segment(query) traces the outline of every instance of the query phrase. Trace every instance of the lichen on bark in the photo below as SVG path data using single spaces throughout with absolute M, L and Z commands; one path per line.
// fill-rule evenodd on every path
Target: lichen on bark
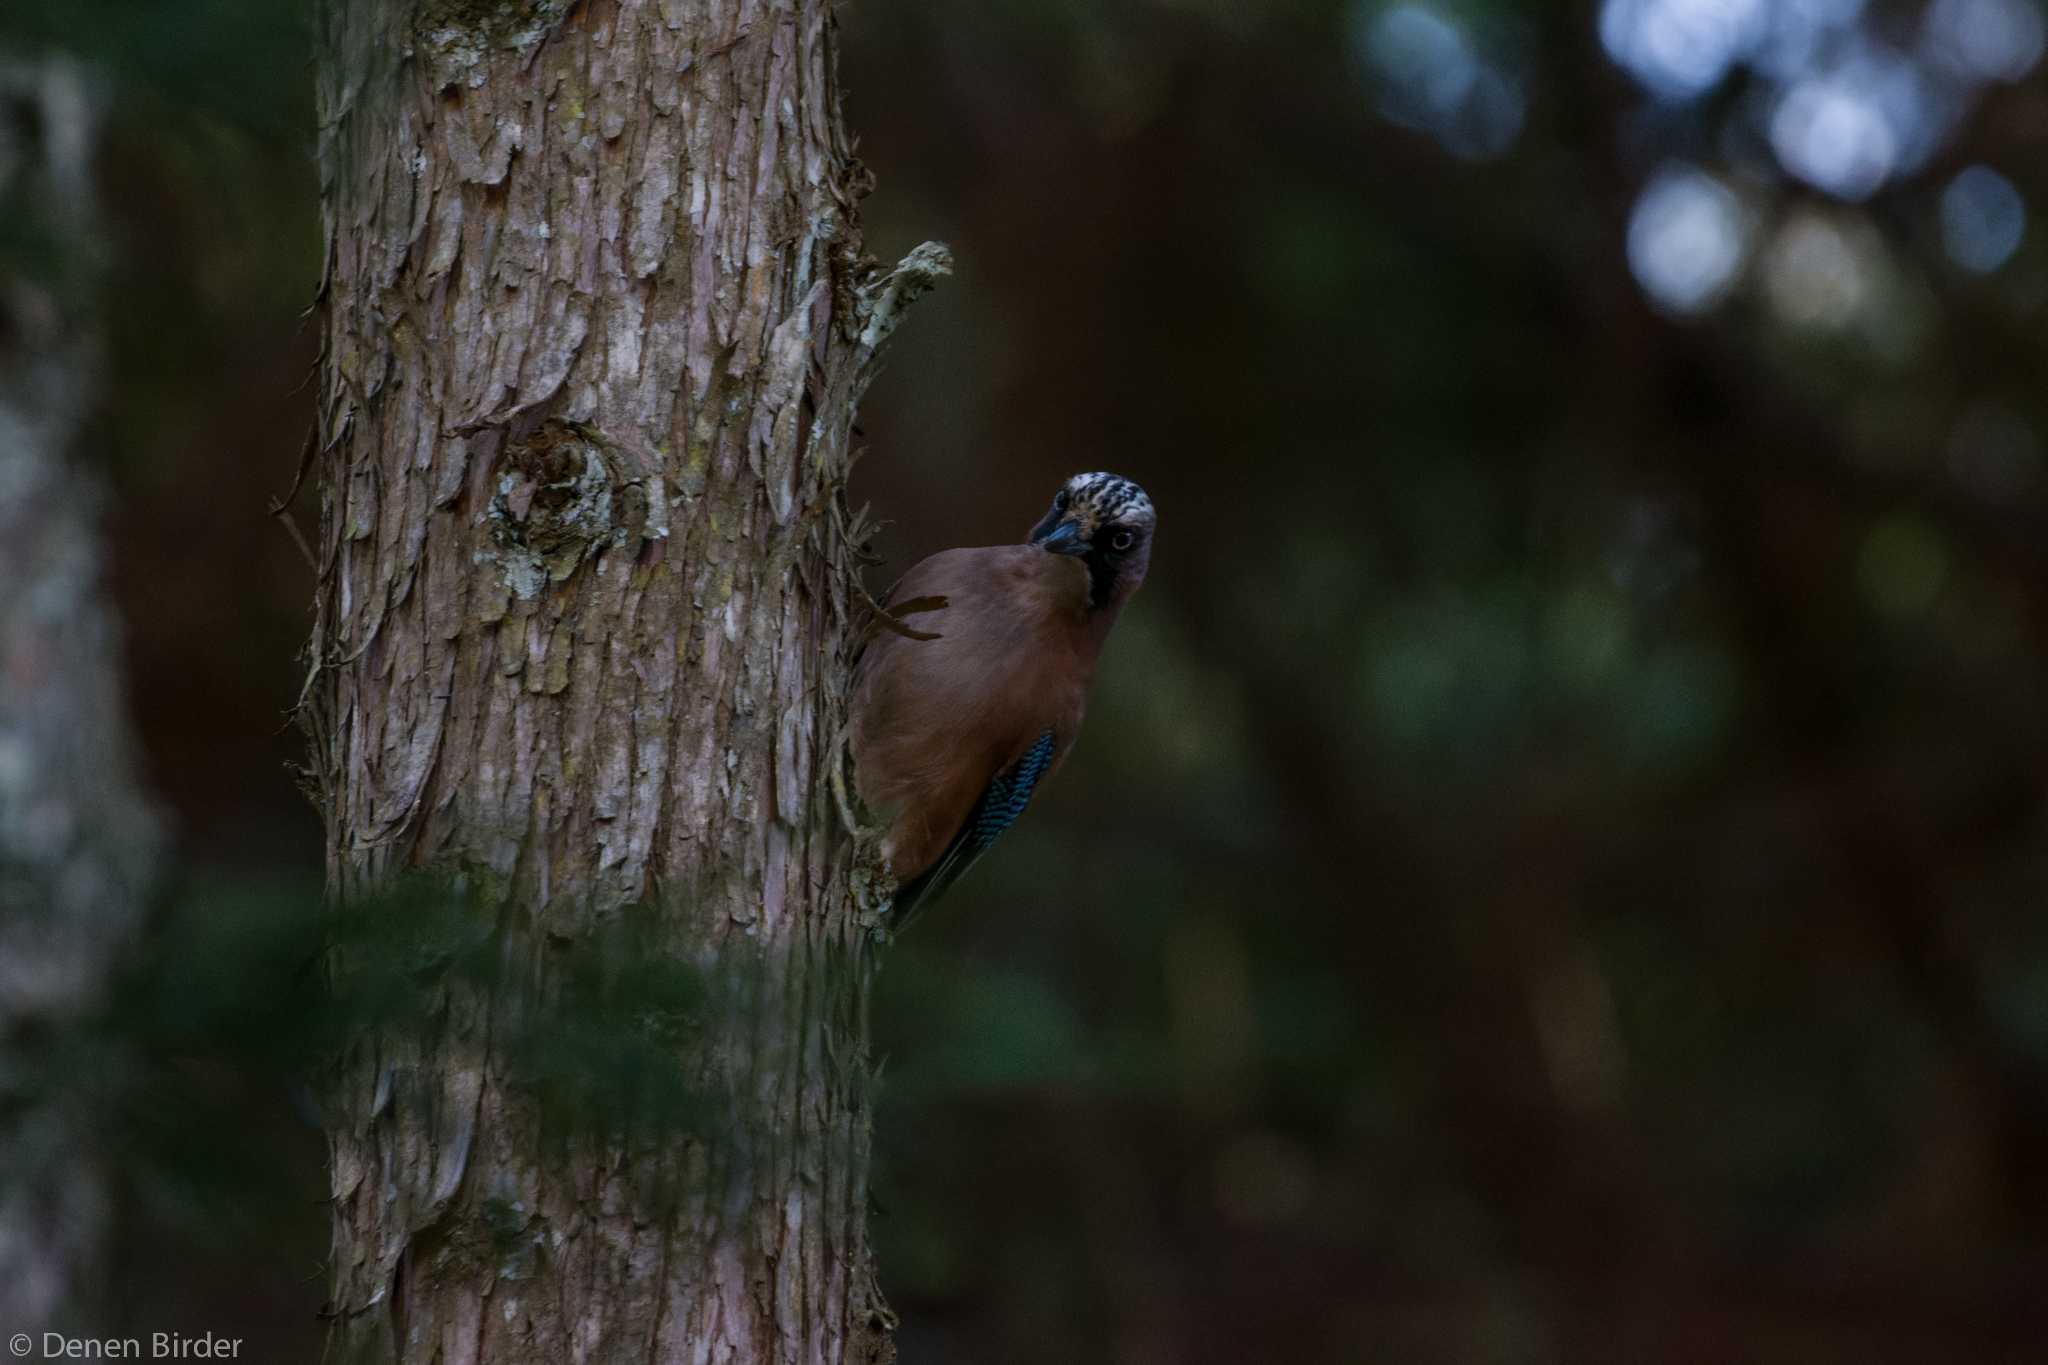
M 551 420 L 530 436 L 506 442 L 500 457 L 497 483 L 484 517 L 488 544 L 478 555 L 499 565 L 507 589 L 522 600 L 533 600 L 551 584 L 563 583 L 586 560 L 611 548 L 666 538 L 668 531 L 667 487 L 658 470 L 658 458 L 646 452 L 633 453 L 589 426 Z
M 420 55 L 436 84 L 444 86 L 458 81 L 482 79 L 486 57 L 495 50 L 521 55 L 530 53 L 565 16 L 577 0 L 420 0 L 411 27 Z

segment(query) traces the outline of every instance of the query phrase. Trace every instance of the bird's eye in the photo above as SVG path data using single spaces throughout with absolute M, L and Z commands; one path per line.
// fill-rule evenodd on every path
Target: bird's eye
M 1054 509 L 1063 511 L 1070 505 L 1070 494 L 1065 490 L 1061 490 L 1054 499 Z
M 1117 530 L 1111 537 L 1110 545 L 1113 550 L 1121 552 L 1129 550 L 1135 542 L 1135 537 L 1131 530 Z

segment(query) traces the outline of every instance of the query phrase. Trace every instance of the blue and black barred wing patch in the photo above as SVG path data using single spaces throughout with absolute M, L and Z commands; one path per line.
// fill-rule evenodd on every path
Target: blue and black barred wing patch
M 891 914 L 892 928 L 899 933 L 916 913 L 939 898 L 1026 810 L 1036 787 L 1050 767 L 1057 750 L 1055 734 L 1048 729 L 1024 756 L 993 779 L 940 859 L 932 867 L 898 889 Z

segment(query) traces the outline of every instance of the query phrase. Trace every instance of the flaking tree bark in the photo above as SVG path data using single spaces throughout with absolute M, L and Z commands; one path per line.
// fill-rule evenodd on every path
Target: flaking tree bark
M 330 891 L 345 913 L 411 873 L 437 877 L 479 906 L 506 979 L 489 990 L 447 983 L 422 1026 L 359 1039 L 340 1068 L 331 1108 L 334 1355 L 374 1361 L 871 1361 L 894 1357 L 865 1235 L 869 1073 L 864 1021 L 877 883 L 827 794 L 862 597 L 842 494 L 855 404 L 902 306 L 947 266 L 930 243 L 885 273 L 863 255 L 855 210 L 868 182 L 841 123 L 830 0 L 326 0 L 320 11 L 320 152 L 327 237 L 320 413 L 311 458 L 321 493 L 316 620 L 304 703 L 313 790 L 326 818 Z M 564 997 L 565 963 L 622 917 L 645 911 L 657 926 L 652 946 L 716 980 L 703 1027 L 682 1045 L 718 1119 L 666 1142 L 635 1143 L 589 1123 L 557 1143 L 507 1043 L 519 1014 Z

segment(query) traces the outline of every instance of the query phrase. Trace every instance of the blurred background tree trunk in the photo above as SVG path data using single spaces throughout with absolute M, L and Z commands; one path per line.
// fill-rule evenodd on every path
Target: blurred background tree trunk
M 868 181 L 841 126 L 828 0 L 331 1 L 322 8 L 319 107 L 327 248 L 321 409 L 313 457 L 323 495 L 317 612 L 305 709 L 333 892 L 345 909 L 412 872 L 464 889 L 487 916 L 500 990 L 446 989 L 422 1028 L 358 1041 L 329 1116 L 334 1223 L 332 1302 L 343 1360 L 876 1360 L 894 1354 L 865 1236 L 868 936 L 853 849 L 820 797 L 844 695 L 855 556 L 840 504 L 854 404 L 900 305 L 944 265 L 931 251 L 884 275 L 862 255 L 854 208 Z M 656 926 L 636 952 L 691 965 L 708 984 L 704 1018 L 682 1049 L 714 1112 L 707 1126 L 635 1144 L 603 1112 L 581 1112 L 561 1143 L 507 1038 L 529 1004 L 565 1008 L 576 954 L 636 915 Z
M 103 357 L 96 314 L 96 217 L 92 184 L 98 104 L 82 67 L 61 57 L 15 62 L 0 56 L 0 208 L 25 271 L 0 269 L 0 696 L 0 1147 L 9 1154 L 0 1187 L 0 1318 L 10 1334 L 80 1320 L 103 1271 L 113 1190 L 97 1089 L 51 1074 L 63 1049 L 50 1047 L 102 1003 L 123 952 L 134 941 L 156 858 L 159 831 L 141 792 L 124 688 L 117 621 L 104 576 L 101 479 L 79 457 L 79 438 L 99 398 Z

